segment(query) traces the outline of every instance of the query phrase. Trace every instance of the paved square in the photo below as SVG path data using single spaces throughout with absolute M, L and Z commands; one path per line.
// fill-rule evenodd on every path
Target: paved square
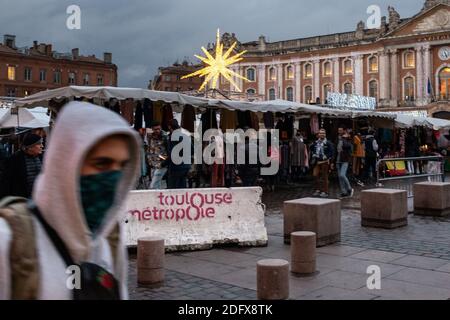
M 290 299 L 309 300 L 318 300 L 322 299 L 341 300 L 402 299 L 406 300 L 423 299 L 450 299 L 450 218 L 437 218 L 408 215 L 409 225 L 401 228 L 390 230 L 361 227 L 360 212 L 357 208 L 359 192 L 352 201 L 343 202 L 341 242 L 333 245 L 317 248 L 317 268 L 319 273 L 311 277 L 297 277 L 290 274 Z M 283 244 L 283 217 L 279 209 L 284 200 L 308 196 L 303 187 L 265 195 L 266 210 L 266 225 L 269 235 L 268 247 L 240 248 L 236 247 L 218 248 L 206 251 L 166 253 L 166 281 L 162 287 L 154 289 L 137 287 L 136 280 L 136 257 L 130 256 L 129 285 L 131 299 L 156 299 L 179 300 L 205 299 L 212 300 L 256 300 L 256 264 L 259 259 L 276 258 L 290 260 L 290 246 Z M 381 271 L 381 290 L 369 290 L 366 283 L 369 276 L 366 269 L 373 264 L 379 266 Z

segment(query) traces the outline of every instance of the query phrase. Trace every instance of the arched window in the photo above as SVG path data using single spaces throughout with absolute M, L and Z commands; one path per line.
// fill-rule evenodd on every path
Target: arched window
M 352 87 L 352 83 L 348 82 L 347 82 L 345 83 L 344 84 L 344 93 L 347 94 L 352 94 L 353 92 Z
M 312 86 L 305 86 L 304 91 L 304 102 L 307 103 L 313 103 L 312 92 Z
M 304 72 L 305 78 L 312 78 L 312 65 L 311 63 L 307 63 L 304 68 Z
M 372 56 L 368 58 L 369 72 L 378 72 L 378 58 L 376 56 Z
M 353 66 L 352 61 L 351 59 L 347 59 L 345 60 L 344 61 L 344 74 L 348 75 L 349 74 L 353 74 Z
M 373 80 L 369 81 L 369 96 L 378 99 L 378 84 L 376 80 Z
M 445 67 L 440 71 L 439 76 L 439 83 L 440 99 L 445 100 L 450 100 L 450 67 Z
M 331 84 L 325 84 L 323 87 L 323 99 L 325 102 L 328 97 L 328 93 L 331 92 L 332 89 Z
M 414 52 L 410 51 L 406 51 L 408 52 L 405 52 L 403 57 L 404 59 L 404 68 L 415 68 L 415 56 Z
M 246 72 L 246 76 L 249 81 L 255 81 L 255 69 L 253 68 L 248 68 Z
M 324 70 L 324 76 L 331 76 L 332 74 L 332 66 L 331 62 L 327 61 L 328 62 L 325 62 L 323 66 Z
M 289 65 L 289 66 L 286 67 L 286 78 L 289 79 L 294 79 L 294 71 L 293 67 Z
M 276 80 L 276 71 L 274 67 L 270 67 L 272 68 L 269 68 L 269 80 L 274 81 Z
M 410 76 L 409 76 L 405 78 L 404 79 L 404 100 L 407 101 L 414 101 L 414 78 Z
M 292 87 L 288 87 L 286 90 L 286 100 L 290 101 L 294 101 L 294 91 Z
M 251 89 L 249 89 L 246 91 L 248 95 L 255 95 L 256 92 L 255 89 L 249 88 Z
M 269 90 L 269 100 L 274 100 L 276 99 L 275 90 L 276 89 L 272 88 L 270 89 Z

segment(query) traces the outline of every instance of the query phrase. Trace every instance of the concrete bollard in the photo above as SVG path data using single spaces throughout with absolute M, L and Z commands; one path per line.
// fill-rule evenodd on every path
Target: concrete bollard
M 316 234 L 313 232 L 301 231 L 303 232 L 295 232 L 291 233 L 291 272 L 295 274 L 304 275 L 312 274 L 316 272 Z
M 161 284 L 164 282 L 165 270 L 165 252 L 164 239 L 156 237 L 147 237 L 138 239 L 137 254 L 137 282 L 141 285 L 152 285 L 156 286 Z
M 289 298 L 289 261 L 278 259 L 265 259 L 257 262 L 257 299 L 262 300 L 283 300 Z

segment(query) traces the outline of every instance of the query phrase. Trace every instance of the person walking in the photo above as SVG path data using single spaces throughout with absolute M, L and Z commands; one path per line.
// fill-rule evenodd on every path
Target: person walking
M 332 162 L 331 162 L 335 155 L 334 146 L 331 142 L 326 139 L 326 130 L 321 128 L 318 134 L 318 139 L 312 144 L 311 149 L 311 167 L 313 167 L 313 175 L 315 178 L 316 191 L 314 192 L 313 196 L 319 196 L 323 198 L 329 197 L 329 172 L 331 168 Z M 321 177 L 323 181 L 322 184 L 320 183 Z
M 364 142 L 365 150 L 365 179 L 367 184 L 371 179 L 376 179 L 376 170 L 377 170 L 376 166 L 378 154 L 379 147 L 377 141 L 374 136 L 376 130 L 370 129 L 366 137 Z
M 104 299 L 128 299 L 127 272 L 128 264 L 122 220 L 123 206 L 128 193 L 135 184 L 139 175 L 141 141 L 137 134 L 123 118 L 107 109 L 84 102 L 71 102 L 64 106 L 57 119 L 44 159 L 42 171 L 37 178 L 31 202 L 21 198 L 5 198 L 0 205 L 0 293 L 0 299 L 79 300 Z
M 338 129 L 338 140 L 336 150 L 337 155 L 336 158 L 336 167 L 338 175 L 339 183 L 341 192 L 340 197 L 353 197 L 354 190 L 351 185 L 347 177 L 347 173 L 349 165 L 349 161 L 351 160 L 352 149 L 352 145 L 350 141 L 350 136 L 343 126 Z

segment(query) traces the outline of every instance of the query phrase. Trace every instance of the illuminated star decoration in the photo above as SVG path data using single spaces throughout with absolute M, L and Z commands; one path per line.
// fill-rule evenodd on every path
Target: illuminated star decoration
M 204 62 L 207 66 L 195 72 L 182 77 L 181 79 L 197 76 L 206 78 L 199 89 L 200 92 L 205 87 L 208 82 L 212 80 L 211 88 L 214 89 L 217 87 L 217 83 L 220 76 L 221 75 L 227 79 L 234 87 L 237 91 L 241 92 L 240 88 L 236 84 L 232 79 L 232 76 L 248 81 L 248 79 L 229 69 L 228 66 L 240 61 L 243 60 L 242 55 L 248 51 L 245 50 L 233 56 L 230 56 L 237 43 L 235 42 L 223 55 L 223 44 L 220 43 L 220 33 L 218 28 L 217 32 L 217 36 L 215 52 L 215 58 L 203 47 L 200 49 L 205 53 L 206 57 L 196 55 L 194 56 Z

